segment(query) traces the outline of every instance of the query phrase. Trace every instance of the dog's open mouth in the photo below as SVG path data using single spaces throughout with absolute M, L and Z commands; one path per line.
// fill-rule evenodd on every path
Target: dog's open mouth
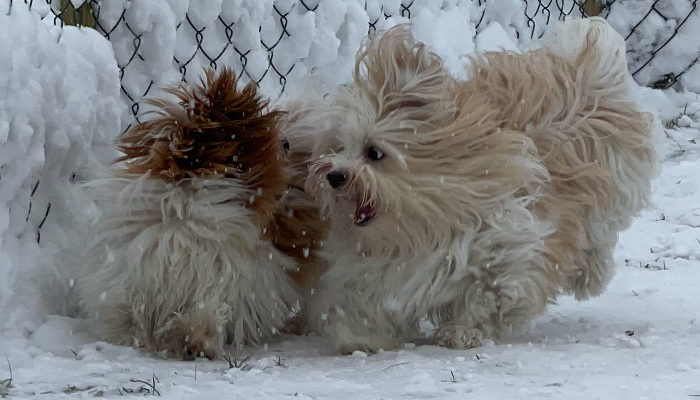
M 356 199 L 356 208 L 354 218 L 354 223 L 359 226 L 363 226 L 368 224 L 375 216 L 375 210 L 374 205 L 370 202 L 363 202 L 361 198 Z

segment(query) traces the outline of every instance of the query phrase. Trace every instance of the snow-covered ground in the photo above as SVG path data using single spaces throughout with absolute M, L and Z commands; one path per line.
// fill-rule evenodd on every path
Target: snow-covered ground
M 244 349 L 237 358 L 251 357 L 233 368 L 225 361 L 182 362 L 162 359 L 126 348 L 94 341 L 83 320 L 52 316 L 31 335 L 7 334 L 0 336 L 0 381 L 11 376 L 6 363 L 12 365 L 12 387 L 6 390 L 11 399 L 44 398 L 48 399 L 135 396 L 157 393 L 168 399 L 230 398 L 235 399 L 345 399 L 462 398 L 681 399 L 700 394 L 700 160 L 700 96 L 691 93 L 677 94 L 640 89 L 638 96 L 641 102 L 656 112 L 664 126 L 659 145 L 662 167 L 655 185 L 654 203 L 621 238 L 616 257 L 619 270 L 608 291 L 600 297 L 583 303 L 565 297 L 534 323 L 532 328 L 513 337 L 510 344 L 489 345 L 468 351 L 449 350 L 428 345 L 406 344 L 403 350 L 341 357 L 333 354 L 328 344 L 318 337 L 286 337 L 261 349 Z
M 9 394 L 12 399 L 39 398 L 52 399 L 148 395 L 155 378 L 155 389 L 163 398 L 174 399 L 397 399 L 420 398 L 453 399 L 516 399 L 555 398 L 578 399 L 683 399 L 700 393 L 700 169 L 700 96 L 692 94 L 671 96 L 676 109 L 665 103 L 666 134 L 660 145 L 664 161 L 656 185 L 653 208 L 643 213 L 635 224 L 622 235 L 617 254 L 618 272 L 608 291 L 600 297 L 583 303 L 565 297 L 534 323 L 533 328 L 512 338 L 510 344 L 489 345 L 465 352 L 419 344 L 406 344 L 403 350 L 341 357 L 333 354 L 328 344 L 318 337 L 287 337 L 262 349 L 244 349 L 237 358 L 251 357 L 235 367 L 224 361 L 181 362 L 164 360 L 126 348 L 93 341 L 81 320 L 53 316 L 29 337 L 0 337 L 0 354 L 11 362 L 13 379 Z M 0 380 L 10 376 L 4 360 L 0 359 Z M 657 100 L 663 96 L 643 90 L 642 99 Z M 686 117 L 676 118 L 687 104 Z
M 0 0 L 0 396 L 15 399 L 52 399 L 159 395 L 168 399 L 381 399 L 428 398 L 530 399 L 539 398 L 594 399 L 683 399 L 700 394 L 700 143 L 700 95 L 636 89 L 637 100 L 658 117 L 661 167 L 655 184 L 654 203 L 621 237 L 616 256 L 617 274 L 606 293 L 585 303 L 564 297 L 528 329 L 513 336 L 507 344 L 490 344 L 478 349 L 458 351 L 417 343 L 374 355 L 337 356 L 321 337 L 285 337 L 260 349 L 244 348 L 230 366 L 226 361 L 179 362 L 96 341 L 86 320 L 53 315 L 76 315 L 70 295 L 72 279 L 64 268 L 76 234 L 70 211 L 81 204 L 72 204 L 65 189 L 90 156 L 108 161 L 109 139 L 119 132 L 119 117 L 124 111 L 119 101 L 117 60 L 108 43 L 93 32 L 71 28 L 61 30 L 21 9 L 21 1 L 11 13 L 3 13 L 9 1 Z M 466 56 L 476 50 L 517 49 L 511 18 L 521 15 L 506 6 L 520 0 L 505 0 L 492 8 L 474 40 L 455 41 L 448 38 L 474 35 L 474 25 L 454 29 L 475 10 L 464 8 L 460 13 L 414 6 L 414 34 L 434 47 L 457 75 Z M 333 58 L 315 73 L 322 77 L 338 63 L 348 70 L 358 36 L 344 28 L 347 35 L 337 42 L 315 42 L 307 57 L 325 57 L 327 48 L 334 48 Z M 342 20 L 360 26 L 367 20 L 348 18 L 361 14 L 350 0 L 340 2 L 347 5 L 341 17 L 320 6 L 314 35 L 338 34 Z M 345 70 L 326 82 L 331 86 L 344 78 Z M 133 0 L 133 11 L 152 3 Z M 195 4 L 187 1 L 157 0 L 171 4 Z M 150 38 L 166 41 L 172 50 L 167 34 Z M 272 1 L 264 1 L 261 9 L 271 8 Z M 689 87 L 700 87 L 700 82 L 688 82 Z M 384 24 L 401 22 L 399 17 Z

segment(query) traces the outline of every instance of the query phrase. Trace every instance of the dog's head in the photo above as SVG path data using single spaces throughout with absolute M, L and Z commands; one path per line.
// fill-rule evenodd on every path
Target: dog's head
M 236 75 L 232 70 L 226 68 L 218 72 L 207 70 L 199 85 L 182 84 L 166 90 L 178 98 L 177 102 L 165 100 L 147 100 L 157 108 L 149 120 L 136 125 L 117 139 L 117 147 L 125 154 L 116 161 L 121 162 L 127 172 L 139 174 L 149 173 L 151 178 L 175 182 L 185 182 L 192 179 L 235 179 L 247 189 L 245 199 L 239 199 L 260 216 L 267 220 L 276 206 L 275 198 L 283 193 L 285 186 L 283 144 L 278 137 L 278 124 L 279 112 L 267 112 L 267 102 L 259 96 L 253 82 L 238 90 Z
M 327 124 L 315 149 L 306 186 L 320 202 L 323 215 L 331 219 L 333 229 L 342 233 L 360 251 L 397 256 L 425 252 L 443 244 L 457 231 L 478 227 L 484 218 L 502 208 L 502 203 L 534 178 L 523 177 L 540 165 L 530 159 L 533 152 L 532 142 L 521 134 L 507 130 L 499 113 L 478 93 L 464 93 L 457 82 L 447 74 L 440 58 L 412 37 L 406 26 L 397 26 L 377 38 L 368 38 L 358 54 L 352 84 L 341 90 L 330 110 Z

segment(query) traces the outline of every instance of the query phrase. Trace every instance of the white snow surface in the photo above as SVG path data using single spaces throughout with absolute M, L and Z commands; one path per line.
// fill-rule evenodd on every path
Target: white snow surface
M 487 343 L 484 347 L 465 351 L 450 350 L 421 343 L 407 343 L 402 350 L 339 357 L 323 338 L 284 336 L 262 348 L 238 349 L 244 367 L 230 367 L 226 361 L 174 361 L 97 341 L 86 319 L 81 319 L 72 292 L 71 259 L 80 255 L 78 236 L 82 220 L 91 217 L 91 208 L 71 196 L 69 181 L 93 158 L 105 163 L 112 158 L 111 143 L 128 111 L 120 100 L 118 63 L 125 61 L 132 38 L 114 33 L 112 45 L 91 29 L 54 28 L 51 16 L 43 20 L 19 1 L 0 0 L 0 395 L 13 399 L 67 399 L 101 397 L 143 397 L 156 391 L 166 399 L 394 399 L 417 398 L 458 399 L 560 398 L 573 399 L 679 399 L 700 394 L 700 144 L 700 95 L 634 87 L 634 95 L 642 106 L 655 114 L 659 123 L 658 147 L 662 161 L 652 204 L 622 236 L 616 253 L 617 275 L 604 295 L 582 303 L 563 297 L 527 329 L 513 335 L 506 344 Z M 267 66 L 266 55 L 259 47 L 259 39 L 277 35 L 273 7 L 290 14 L 289 29 L 298 35 L 276 54 L 280 66 L 297 62 L 288 83 L 290 97 L 311 89 L 321 94 L 348 80 L 355 52 L 368 24 L 382 9 L 395 17 L 377 20 L 379 30 L 408 20 L 400 15 L 400 0 L 384 0 L 363 6 L 354 0 L 321 1 L 314 13 L 304 12 L 290 0 L 114 0 L 102 2 L 101 18 L 117 20 L 126 7 L 136 32 L 145 32 L 142 51 L 150 62 L 137 62 L 124 81 L 135 90 L 156 75 L 160 85 L 180 78 L 171 57 L 187 56 L 194 44 L 192 31 L 171 29 L 187 12 L 195 25 L 216 23 L 218 15 L 234 22 L 237 43 L 250 42 L 249 65 L 254 76 Z M 475 51 L 517 49 L 528 44 L 514 33 L 524 28 L 521 0 L 493 0 L 478 31 L 475 27 L 483 9 L 471 2 L 416 2 L 411 8 L 414 33 L 444 57 L 450 71 L 459 76 L 467 57 Z M 614 26 L 626 26 L 641 0 L 617 0 L 630 6 L 630 15 L 610 15 Z M 687 56 L 687 48 L 671 48 L 665 56 L 670 64 Z M 691 70 L 683 78 L 685 87 L 700 90 L 700 77 Z M 273 81 L 262 89 L 272 96 L 278 90 Z M 197 76 L 198 57 L 187 73 Z M 241 62 L 232 56 L 221 63 Z M 52 208 L 42 225 L 49 202 Z
M 0 338 L 0 380 L 10 377 L 4 358 L 12 364 L 12 387 L 7 390 L 11 399 L 64 399 L 102 397 L 142 396 L 150 390 L 147 383 L 156 378 L 155 388 L 164 399 L 230 398 L 235 399 L 394 399 L 417 398 L 458 399 L 550 398 L 587 399 L 681 399 L 700 394 L 700 296 L 697 289 L 700 282 L 700 173 L 700 96 L 692 93 L 679 94 L 639 88 L 637 98 L 671 128 L 663 128 L 659 145 L 663 165 L 655 185 L 653 208 L 643 212 L 630 229 L 623 233 L 616 253 L 617 273 L 606 293 L 585 303 L 563 298 L 536 321 L 531 328 L 514 335 L 507 344 L 492 344 L 461 352 L 418 343 L 405 345 L 401 350 L 368 355 L 361 353 L 342 357 L 333 354 L 330 345 L 319 337 L 285 337 L 262 348 L 245 348 L 238 351 L 238 359 L 250 356 L 243 366 L 230 368 L 227 362 L 200 359 L 194 362 L 166 360 L 128 348 L 95 341 L 85 320 L 50 315 L 30 335 L 6 331 Z

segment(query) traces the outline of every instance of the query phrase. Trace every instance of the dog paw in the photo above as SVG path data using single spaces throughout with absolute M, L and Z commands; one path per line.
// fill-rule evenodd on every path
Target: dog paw
M 437 344 L 444 347 L 459 349 L 468 349 L 482 346 L 483 334 L 479 329 L 456 325 L 449 325 L 440 328 L 436 334 L 435 339 Z
M 301 314 L 297 314 L 286 322 L 286 324 L 282 327 L 280 331 L 284 334 L 295 335 L 307 335 L 312 331 L 311 326 L 306 317 Z
M 355 338 L 355 340 L 349 341 L 338 342 L 336 346 L 340 354 L 345 355 L 350 355 L 357 351 L 360 351 L 369 354 L 374 354 L 381 350 L 389 350 L 398 346 L 391 340 L 376 340 L 376 338 Z
M 203 336 L 199 337 L 195 334 L 194 336 L 186 337 L 181 356 L 184 361 L 192 361 L 198 357 L 204 357 L 210 360 L 215 360 L 221 352 L 219 344 L 220 340 L 215 336 Z
M 170 356 L 180 358 L 186 361 L 191 361 L 198 357 L 205 357 L 211 360 L 215 359 L 222 353 L 223 345 L 223 336 L 217 328 L 215 319 L 211 318 L 204 318 L 200 315 L 195 318 L 181 318 L 176 321 L 166 335 L 162 336 L 159 341 L 158 350 L 165 349 Z
M 336 347 L 339 353 L 345 355 L 349 355 L 356 351 L 360 351 L 371 354 L 375 353 L 381 349 L 390 349 L 396 347 L 395 341 L 388 337 L 370 331 L 364 327 L 360 329 L 353 329 L 347 325 L 338 323 L 334 325 L 333 337 L 335 337 Z
M 361 332 L 354 331 L 346 327 L 336 326 L 335 334 L 336 342 L 336 346 L 340 354 L 347 355 L 351 354 L 356 351 L 361 351 L 369 354 L 373 354 L 377 352 L 381 349 L 387 350 L 399 347 L 400 341 L 390 335 L 386 335 L 375 332 L 369 332 L 365 331 Z

